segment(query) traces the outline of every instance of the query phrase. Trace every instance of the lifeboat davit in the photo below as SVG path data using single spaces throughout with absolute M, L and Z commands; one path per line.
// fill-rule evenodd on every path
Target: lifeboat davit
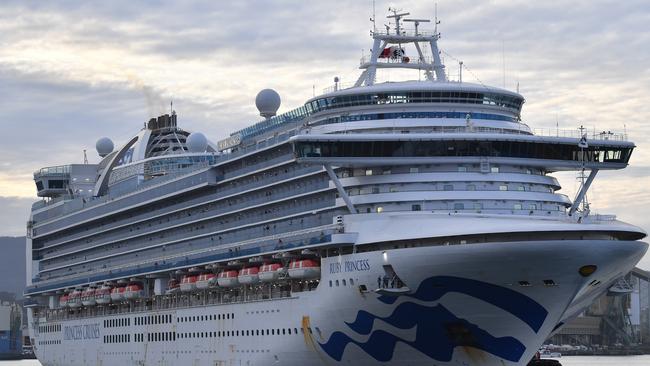
M 104 285 L 99 288 L 95 290 L 95 296 L 94 296 L 96 304 L 107 304 L 111 302 L 111 286 L 105 285 Z
M 320 278 L 320 272 L 321 270 L 320 265 L 317 261 L 309 259 L 304 259 L 302 260 L 295 260 L 290 263 L 288 270 L 289 277 L 297 279 L 313 279 Z
M 135 299 L 140 298 L 144 296 L 144 291 L 142 285 L 138 284 L 131 284 L 125 287 L 124 296 L 127 299 Z
M 177 292 L 180 291 L 180 284 L 178 280 L 176 279 L 170 279 L 167 284 L 167 289 L 165 293 L 168 294 L 172 294 Z
M 263 282 L 271 282 L 279 280 L 280 275 L 284 273 L 285 271 L 281 264 L 277 263 L 272 263 L 270 264 L 265 264 L 260 267 L 259 272 L 259 279 Z
M 234 270 L 228 270 L 226 271 L 220 272 L 218 276 L 218 285 L 222 287 L 234 287 L 238 285 L 239 284 L 238 277 L 238 271 Z
M 65 307 L 68 306 L 69 295 L 67 294 L 63 294 L 59 299 L 59 304 L 61 307 Z
M 76 308 L 81 306 L 82 304 L 81 296 L 82 294 L 82 290 L 80 289 L 76 289 L 69 295 L 68 302 L 68 306 L 72 308 Z
M 238 278 L 239 283 L 244 284 L 253 284 L 259 282 L 260 278 L 259 277 L 259 271 L 260 271 L 258 267 L 247 267 L 239 271 Z
M 110 297 L 112 301 L 120 301 L 125 299 L 124 295 L 125 291 L 125 287 L 115 287 L 111 290 L 111 294 Z
M 182 277 L 181 281 L 180 286 L 181 291 L 190 291 L 196 289 L 196 283 L 198 279 L 198 275 L 187 275 Z
M 217 284 L 217 278 L 216 274 L 212 273 L 207 273 L 199 275 L 196 284 L 196 288 L 201 289 L 205 289 L 209 287 L 215 287 Z
M 81 297 L 81 301 L 84 306 L 92 306 L 96 305 L 96 300 L 95 298 L 96 290 L 94 287 L 90 287 L 88 288 L 82 292 Z

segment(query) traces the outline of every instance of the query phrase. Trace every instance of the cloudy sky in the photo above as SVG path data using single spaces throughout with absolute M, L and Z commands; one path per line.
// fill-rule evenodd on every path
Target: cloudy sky
M 137 131 L 147 119 L 167 110 L 172 99 L 183 129 L 203 131 L 214 141 L 258 120 L 253 98 L 259 90 L 271 86 L 283 97 L 281 112 L 294 108 L 332 83 L 334 75 L 349 83 L 356 79 L 359 56 L 368 53 L 372 1 L 187 1 L 180 4 L 162 1 L 63 1 L 53 2 L 4 0 L 0 5 L 0 119 L 5 137 L 0 145 L 0 235 L 22 235 L 30 205 L 36 197 L 31 173 L 40 167 L 82 161 L 85 148 L 91 161 L 97 161 L 93 143 L 104 135 L 120 144 Z M 594 211 L 614 214 L 649 231 L 650 227 L 650 74 L 650 5 L 646 0 L 606 1 L 494 1 L 438 0 L 442 48 L 451 77 L 457 77 L 457 59 L 467 65 L 463 80 L 516 89 L 517 82 L 526 101 L 522 118 L 533 128 L 576 130 L 581 124 L 592 130 L 626 131 L 637 147 L 627 170 L 600 173 L 589 195 Z M 420 18 L 433 18 L 434 1 L 404 1 L 392 3 L 376 0 L 378 26 L 384 25 L 386 9 L 393 4 Z M 565 193 L 572 197 L 577 187 L 575 174 L 560 174 Z M 394 80 L 398 76 L 385 73 L 383 80 Z M 650 255 L 641 264 L 650 270 Z

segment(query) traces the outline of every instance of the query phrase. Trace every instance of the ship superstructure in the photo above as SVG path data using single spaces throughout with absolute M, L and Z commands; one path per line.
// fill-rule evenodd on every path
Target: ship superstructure
M 439 54 L 437 30 L 427 33 L 417 28 L 426 20 L 403 18 L 409 14 L 393 11 L 394 28 L 374 32 L 371 56 L 361 60 L 362 74 L 353 86 L 346 88 L 339 84 L 294 110 L 275 116 L 281 100 L 272 89 L 259 92 L 256 103 L 264 120 L 213 144 L 203 134 L 179 129 L 175 113 L 151 119 L 139 133 L 116 149 L 108 138 L 96 143 L 101 162 L 44 168 L 33 174 L 41 201 L 34 203 L 27 231 L 29 321 L 36 353 L 44 365 L 179 365 L 308 365 L 443 364 L 524 365 L 548 336 L 631 269 L 646 251 L 645 231 L 607 216 L 591 214 L 583 200 L 598 171 L 625 168 L 635 144 L 615 133 L 538 136 L 520 119 L 524 98 L 518 92 L 448 79 Z M 573 200 L 557 192 L 561 186 L 550 173 L 571 170 L 585 173 L 579 193 Z M 378 68 L 418 69 L 425 80 L 376 83 Z M 417 50 L 413 59 L 404 53 L 407 45 Z

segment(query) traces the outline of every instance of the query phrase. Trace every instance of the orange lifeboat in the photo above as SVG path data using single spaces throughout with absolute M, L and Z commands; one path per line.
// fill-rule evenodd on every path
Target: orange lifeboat
M 196 289 L 196 283 L 198 279 L 198 275 L 187 275 L 182 277 L 180 285 L 180 290 L 185 292 L 186 291 L 190 291 Z
M 209 287 L 215 287 L 217 284 L 217 278 L 216 274 L 212 273 L 207 273 L 199 275 L 196 284 L 196 288 L 201 289 L 205 289 Z
M 263 282 L 272 282 L 278 280 L 281 274 L 285 273 L 285 270 L 280 263 L 271 263 L 269 264 L 265 264 L 260 267 L 259 272 L 259 279 Z
M 120 301 L 125 299 L 124 295 L 125 291 L 125 287 L 115 287 L 111 290 L 111 294 L 110 296 L 112 301 Z
M 82 304 L 81 296 L 82 294 L 82 290 L 80 289 L 76 289 L 69 295 L 68 302 L 68 306 L 72 308 L 77 308 L 81 306 Z
M 68 306 L 69 295 L 67 294 L 63 294 L 59 299 L 59 304 L 61 307 L 65 307 Z
M 97 304 L 107 304 L 111 302 L 111 286 L 105 285 L 104 285 L 99 288 L 95 290 L 95 300 Z
M 320 278 L 320 272 L 321 270 L 320 265 L 317 261 L 309 259 L 304 259 L 302 260 L 295 260 L 290 263 L 288 271 L 289 277 L 297 279 L 313 279 Z
M 138 284 L 131 284 L 127 286 L 126 285 L 124 292 L 124 297 L 127 299 L 134 299 L 139 298 L 144 296 L 144 291 L 142 285 Z
M 94 287 L 90 287 L 88 288 L 82 292 L 81 297 L 81 301 L 84 306 L 92 306 L 96 305 L 96 300 L 95 298 L 96 290 Z
M 239 283 L 244 284 L 253 284 L 259 282 L 260 278 L 259 277 L 259 268 L 257 267 L 249 267 L 247 268 L 243 268 L 243 269 L 239 271 L 238 278 Z
M 218 285 L 222 287 L 234 287 L 238 285 L 239 284 L 238 277 L 238 271 L 234 270 L 228 270 L 226 271 L 220 272 L 218 276 Z
M 167 286 L 166 294 L 172 294 L 177 292 L 180 291 L 180 284 L 178 280 L 173 278 L 168 281 Z

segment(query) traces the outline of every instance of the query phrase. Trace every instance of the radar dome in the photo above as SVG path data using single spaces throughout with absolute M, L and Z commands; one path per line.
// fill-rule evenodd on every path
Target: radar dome
M 199 132 L 193 132 L 187 137 L 186 142 L 187 147 L 190 152 L 199 153 L 207 151 L 208 143 L 207 139 L 205 135 Z
M 113 141 L 106 137 L 103 137 L 96 141 L 96 149 L 100 157 L 104 157 L 111 153 L 113 151 L 114 147 Z
M 266 118 L 269 118 L 275 115 L 281 103 L 281 100 L 279 95 L 275 90 L 271 89 L 264 89 L 259 92 L 256 97 L 255 102 L 256 106 L 260 113 L 260 115 Z

